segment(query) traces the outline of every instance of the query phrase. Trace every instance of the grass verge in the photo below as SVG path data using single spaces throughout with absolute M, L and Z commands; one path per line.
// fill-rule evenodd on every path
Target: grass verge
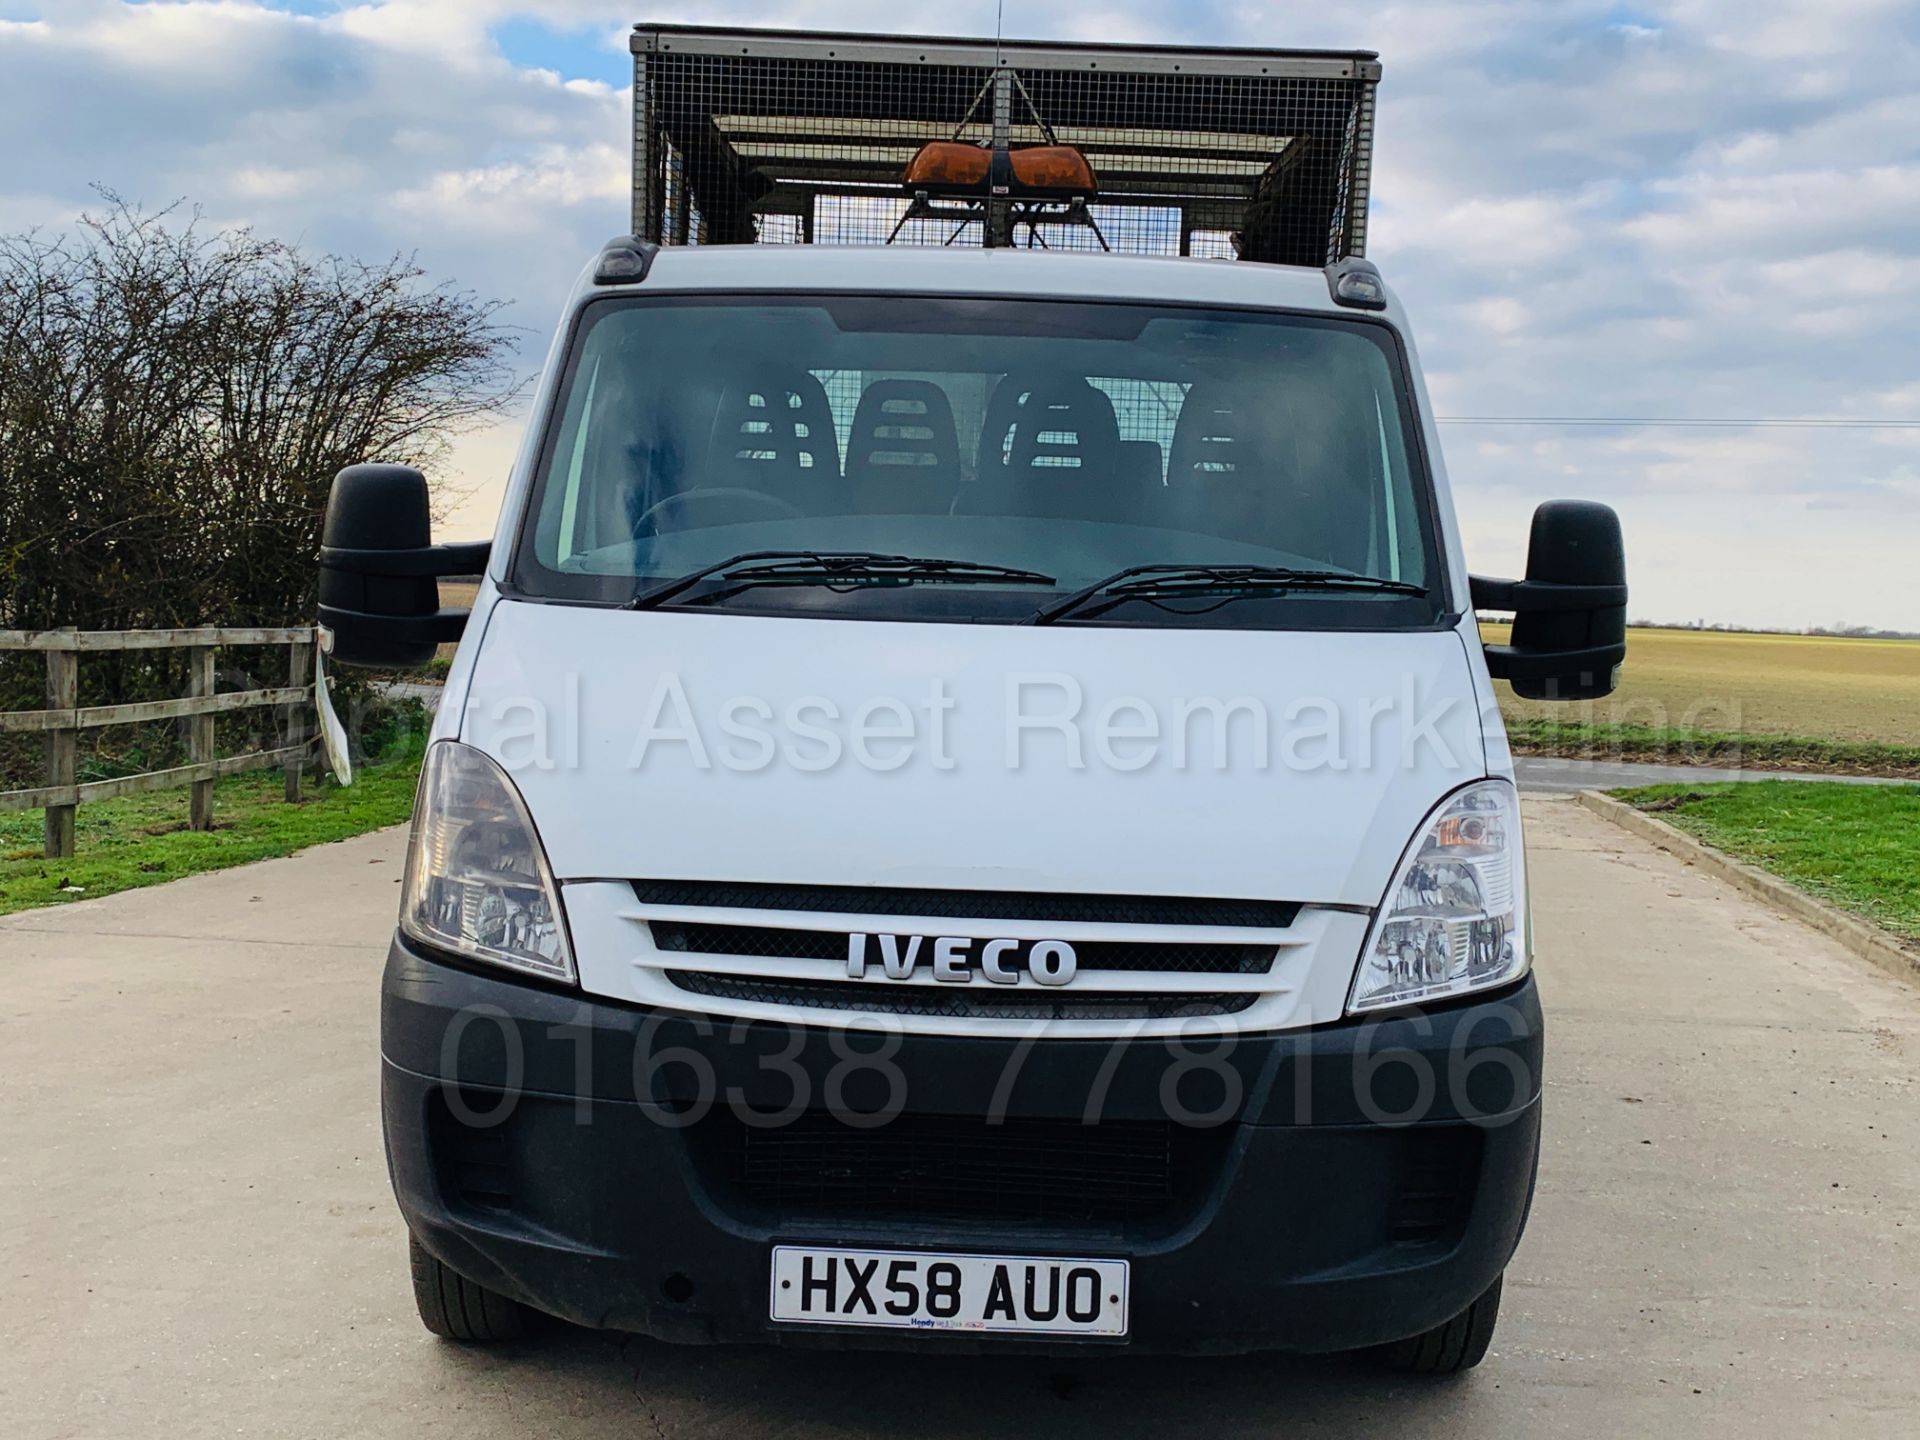
M 1675 728 L 1507 717 L 1511 747 L 1516 753 L 1615 761 L 1737 767 L 1829 774 L 1872 775 L 1920 779 L 1920 746 L 1868 741 L 1852 741 L 1778 735 L 1723 732 Z
M 1765 781 L 1701 786 L 1665 785 L 1612 792 L 1618 799 L 1649 812 L 1730 855 L 1781 876 L 1827 902 L 1866 919 L 1908 942 L 1920 941 L 1920 786 L 1878 786 L 1796 781 Z
M 186 789 L 153 792 L 78 807 L 74 858 L 48 861 L 41 856 L 43 818 L 39 810 L 0 815 L 0 915 L 91 898 L 263 859 L 279 857 L 405 821 L 410 812 L 419 769 L 416 759 L 363 768 L 353 788 L 343 789 L 330 778 L 309 780 L 301 804 L 284 802 L 282 775 L 276 771 L 234 776 L 216 783 L 213 831 L 196 833 L 185 827 L 189 798 Z

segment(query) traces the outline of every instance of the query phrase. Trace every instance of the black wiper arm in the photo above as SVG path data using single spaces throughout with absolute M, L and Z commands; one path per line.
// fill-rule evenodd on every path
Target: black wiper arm
M 1207 565 L 1149 564 L 1127 567 L 1038 609 L 1024 624 L 1049 625 L 1097 599 L 1106 601 L 1103 609 L 1130 599 L 1158 600 L 1203 595 L 1220 595 L 1226 600 L 1298 590 L 1343 590 L 1357 592 L 1426 595 L 1426 586 L 1399 580 L 1327 570 L 1308 570 L 1275 566 L 1224 564 Z
M 997 581 L 1050 586 L 1058 583 L 1056 577 L 1032 570 L 956 559 L 916 557 L 868 552 L 831 552 L 792 550 L 745 552 L 639 592 L 626 605 L 631 610 L 651 609 L 667 603 L 707 579 L 720 575 L 738 587 L 763 584 L 856 585 L 873 583 L 910 584 L 920 580 L 953 583 L 991 583 Z

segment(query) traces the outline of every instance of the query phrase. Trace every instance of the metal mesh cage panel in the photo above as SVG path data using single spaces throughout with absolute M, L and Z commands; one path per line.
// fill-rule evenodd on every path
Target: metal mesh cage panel
M 1243 258 L 1316 267 L 1364 251 L 1376 63 L 1371 53 L 1267 52 L 936 40 L 646 25 L 635 30 L 634 233 L 667 244 L 772 243 L 983 245 Z M 1038 192 L 1006 181 L 1000 163 L 977 189 L 907 181 L 908 168 L 923 147 L 945 141 L 1010 156 L 1040 146 L 1066 147 L 1086 158 L 1094 180 Z

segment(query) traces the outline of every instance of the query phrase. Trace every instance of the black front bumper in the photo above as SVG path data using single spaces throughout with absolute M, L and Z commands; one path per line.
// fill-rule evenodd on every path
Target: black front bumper
M 459 1273 L 535 1308 L 583 1325 L 640 1332 L 672 1341 L 1043 1349 L 1016 1337 L 950 1338 L 938 1332 L 774 1326 L 767 1317 L 769 1251 L 775 1243 L 1128 1259 L 1132 1264 L 1130 1336 L 1120 1345 L 1151 1352 L 1333 1351 L 1379 1344 L 1418 1333 L 1459 1313 L 1502 1272 L 1520 1237 L 1531 1199 L 1539 1139 L 1542 1022 L 1533 981 L 1474 1003 L 1277 1035 L 1241 1036 L 1224 1052 L 1199 1039 L 1180 1051 L 1161 1041 L 1049 1040 L 1021 1048 L 1016 1040 L 906 1036 L 885 1067 L 861 1058 L 879 1039 L 648 1011 L 486 976 L 426 958 L 396 940 L 388 960 L 382 1005 L 384 1118 L 389 1169 L 405 1220 L 428 1249 Z M 1176 1172 L 1161 1205 L 1107 1212 L 1096 1193 L 1071 1217 L 1053 1193 L 1033 1220 L 1011 1213 L 930 1214 L 916 1206 L 781 1202 L 742 1184 L 735 1157 L 780 1125 L 745 1121 L 788 1113 L 808 1136 L 893 1105 L 907 1121 L 893 1132 L 985 1125 L 989 1112 L 1007 1116 L 1005 1134 L 1078 1136 L 1096 1094 L 1096 1131 L 1169 1127 Z M 846 1157 L 887 1153 L 889 1128 L 856 1126 Z

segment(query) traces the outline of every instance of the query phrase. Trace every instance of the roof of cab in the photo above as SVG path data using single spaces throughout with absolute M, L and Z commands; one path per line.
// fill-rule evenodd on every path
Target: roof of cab
M 1351 316 L 1357 312 L 1333 304 L 1325 272 L 1310 268 L 1220 260 L 1014 249 L 739 245 L 661 247 L 641 282 L 612 286 L 592 286 L 583 287 L 595 293 L 845 291 L 1150 301 L 1317 310 Z

